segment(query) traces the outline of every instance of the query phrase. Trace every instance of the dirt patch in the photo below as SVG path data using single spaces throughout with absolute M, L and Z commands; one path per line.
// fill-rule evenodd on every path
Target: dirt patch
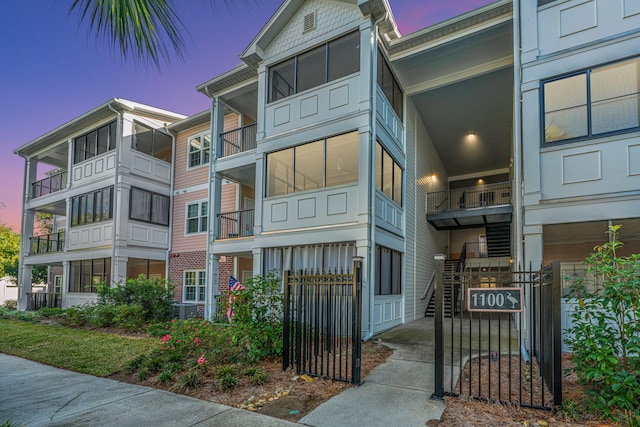
M 252 385 L 247 377 L 239 373 L 237 386 L 229 390 L 221 390 L 212 375 L 204 375 L 202 384 L 195 388 L 180 389 L 163 384 L 155 377 L 140 381 L 135 373 L 121 372 L 113 374 L 109 378 L 120 381 L 163 389 L 214 402 L 255 412 L 290 421 L 297 421 L 319 405 L 352 385 L 344 382 L 299 375 L 291 370 L 283 370 L 281 359 L 270 359 L 257 364 L 269 375 L 269 381 L 261 386 Z M 393 353 L 392 349 L 378 343 L 366 342 L 362 344 L 361 371 L 361 378 L 365 378 L 372 369 L 384 362 Z

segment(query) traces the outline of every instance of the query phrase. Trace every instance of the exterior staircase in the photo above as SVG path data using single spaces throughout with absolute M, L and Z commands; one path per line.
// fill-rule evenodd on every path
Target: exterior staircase
M 496 224 L 486 225 L 485 229 L 487 244 L 487 251 L 488 257 L 510 257 L 511 235 L 510 223 L 502 223 L 500 224 Z
M 460 309 L 458 306 L 459 296 L 454 298 L 453 286 L 450 284 L 445 284 L 443 289 L 444 307 L 444 317 L 451 317 L 455 314 L 459 313 Z M 459 270 L 460 264 L 460 259 L 446 259 L 444 267 L 445 274 L 452 274 Z M 428 305 L 425 311 L 425 317 L 435 317 L 435 292 L 431 297 Z M 455 299 L 457 303 L 454 309 L 454 299 Z M 458 285 L 456 290 L 458 293 L 460 288 Z

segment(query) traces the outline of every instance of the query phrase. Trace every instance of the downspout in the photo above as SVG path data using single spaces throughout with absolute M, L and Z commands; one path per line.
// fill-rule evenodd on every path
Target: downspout
M 175 168 L 176 142 L 177 135 L 172 131 L 168 129 L 165 124 L 165 130 L 172 135 L 172 151 L 170 181 L 170 203 L 169 222 L 169 226 L 168 245 L 166 253 L 165 270 L 165 280 L 166 286 L 169 286 L 169 263 L 172 246 L 173 222 L 174 195 L 175 173 Z
M 23 270 L 25 254 L 28 253 L 27 248 L 28 248 L 27 237 L 25 233 L 27 219 L 26 205 L 29 199 L 29 195 L 31 191 L 30 172 L 30 160 L 25 156 L 19 153 L 17 154 L 25 160 L 23 183 L 22 202 L 21 223 L 18 272 L 18 304 L 17 309 L 20 311 L 26 311 L 27 307 L 26 293 L 24 290 L 24 275 Z M 31 233 L 33 236 L 33 231 Z
M 369 151 L 368 168 L 368 186 L 370 201 L 368 208 L 368 225 L 367 230 L 369 278 L 368 277 L 369 293 L 368 334 L 362 339 L 367 342 L 374 334 L 373 314 L 374 308 L 373 278 L 375 278 L 375 267 L 374 263 L 375 251 L 375 245 L 373 239 L 373 230 L 375 230 L 375 213 L 373 212 L 375 205 L 375 187 L 373 179 L 375 171 L 376 135 L 376 102 L 377 98 L 376 93 L 377 77 L 376 73 L 377 67 L 377 49 L 378 27 L 380 23 L 387 19 L 388 13 L 386 9 L 383 16 L 374 22 L 372 30 L 371 42 L 370 82 L 370 103 L 369 126 L 371 142 Z
M 113 211 L 113 227 L 114 231 L 112 239 L 111 276 L 112 274 L 110 286 L 111 288 L 114 280 L 113 274 L 116 269 L 114 268 L 116 264 L 116 245 L 119 235 L 118 222 L 119 224 L 119 215 L 123 214 L 119 212 L 118 201 L 121 190 L 119 186 L 120 152 L 122 149 L 123 140 L 122 135 L 123 131 L 122 114 L 113 108 L 110 102 L 107 107 L 117 115 L 116 138 L 115 168 L 114 173 L 114 178 Z
M 514 62 L 514 112 L 513 123 L 514 151 L 513 168 L 514 174 L 513 179 L 515 190 L 514 204 L 515 236 L 515 262 L 517 266 L 523 265 L 523 232 L 522 228 L 523 224 L 523 207 L 522 196 L 523 192 L 522 171 L 522 102 L 521 79 L 522 68 L 521 63 L 521 33 L 520 10 L 520 0 L 513 0 L 513 40 Z M 521 345 L 521 350 L 524 360 L 528 362 L 530 359 L 524 340 Z M 523 325 L 518 325 L 521 330 Z

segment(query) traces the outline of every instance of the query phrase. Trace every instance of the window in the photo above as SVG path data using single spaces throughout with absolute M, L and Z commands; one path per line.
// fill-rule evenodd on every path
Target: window
M 359 137 L 357 132 L 352 132 L 301 145 L 291 148 L 267 154 L 267 197 L 288 194 L 294 192 L 310 190 L 337 185 L 358 182 L 359 157 L 358 152 Z
M 197 271 L 184 271 L 183 292 L 183 302 L 204 302 L 206 297 L 206 270 L 201 270 Z
M 210 133 L 205 133 L 189 138 L 188 167 L 191 168 L 196 167 L 201 165 L 205 165 L 209 163 L 210 149 L 211 138 Z
M 382 90 L 386 98 L 400 119 L 402 121 L 403 113 L 403 92 L 392 72 L 390 67 L 381 50 L 378 48 L 377 63 L 377 81 L 378 85 Z
M 169 197 L 147 191 L 132 186 L 130 196 L 130 219 L 142 221 L 165 226 L 169 226 Z
M 62 285 L 62 280 L 63 276 L 59 275 L 55 275 L 54 278 L 54 293 L 60 294 L 61 293 Z
M 206 201 L 192 203 L 187 205 L 186 234 L 190 234 L 206 232 L 208 227 L 208 202 Z
M 100 155 L 116 148 L 117 135 L 116 134 L 116 121 L 113 121 L 90 132 L 74 138 L 74 164 L 87 160 L 97 155 Z
M 628 60 L 591 69 L 565 77 L 543 82 L 542 91 L 544 110 L 543 128 L 544 132 L 544 143 L 566 142 L 587 139 L 619 132 L 637 131 L 640 127 L 639 89 L 640 85 L 640 58 Z
M 112 203 L 113 199 L 113 186 L 103 189 L 73 197 L 71 200 L 71 227 L 105 221 L 110 221 L 113 217 Z
M 402 272 L 402 264 L 401 266 L 402 257 L 401 253 L 376 244 L 376 261 L 375 268 L 376 272 L 375 295 L 394 295 L 401 294 L 402 290 L 401 284 Z
M 272 66 L 269 71 L 269 102 L 273 102 L 354 73 L 358 72 L 360 68 L 360 33 L 356 31 L 329 42 Z
M 172 137 L 159 130 L 150 128 L 139 123 L 134 122 L 133 127 L 134 133 L 132 137 L 132 149 L 149 155 L 164 161 L 167 162 L 171 162 L 172 152 Z
M 97 259 L 92 259 L 70 262 L 70 271 L 69 292 L 96 293 L 100 284 L 110 285 L 111 262 L 111 258 L 101 258 Z
M 386 195 L 398 205 L 402 207 L 402 179 L 403 171 L 401 167 L 382 146 L 380 142 L 378 142 L 376 148 L 376 188 Z

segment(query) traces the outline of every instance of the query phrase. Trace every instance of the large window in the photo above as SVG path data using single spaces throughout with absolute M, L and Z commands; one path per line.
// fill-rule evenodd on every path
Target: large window
M 354 73 L 358 72 L 360 68 L 360 33 L 356 31 L 291 58 L 270 67 L 269 74 L 270 87 L 269 96 L 269 102 L 273 102 Z
M 398 82 L 392 72 L 390 67 L 381 50 L 378 48 L 377 63 L 377 83 L 382 90 L 386 98 L 400 119 L 401 121 L 403 117 L 403 93 Z
M 166 162 L 171 162 L 172 152 L 172 137 L 157 129 L 153 129 L 136 122 L 134 122 L 134 133 L 132 141 L 132 149 L 133 149 L 157 158 Z
M 142 221 L 165 226 L 169 226 L 169 197 L 133 187 L 132 186 L 130 196 L 130 219 Z
M 206 232 L 208 227 L 208 201 L 201 201 L 187 204 L 186 233 L 187 234 Z
M 376 188 L 386 195 L 398 205 L 402 207 L 402 177 L 403 171 L 401 167 L 382 146 L 378 141 L 376 148 Z
M 359 162 L 358 149 L 359 139 L 357 131 L 348 133 L 305 144 L 268 154 L 267 159 L 267 197 L 281 195 L 337 185 L 357 182 Z
M 544 132 L 544 143 L 565 142 L 586 139 L 618 132 L 638 131 L 640 127 L 640 99 L 639 95 L 640 79 L 640 59 L 636 58 L 591 69 L 565 77 L 544 82 L 542 91 L 544 110 L 543 126 Z
M 97 259 L 92 259 L 70 262 L 70 269 L 69 292 L 96 293 L 100 284 L 110 285 L 111 269 L 111 258 L 101 258 Z
M 183 290 L 183 302 L 204 302 L 206 297 L 206 271 L 202 270 L 197 271 L 184 271 Z
M 376 261 L 375 268 L 376 272 L 375 295 L 392 295 L 401 294 L 402 290 L 402 262 L 402 254 L 398 252 L 382 246 L 376 245 Z
M 208 132 L 189 138 L 188 150 L 188 167 L 191 168 L 208 164 L 209 160 L 210 152 L 211 134 Z
M 116 121 L 113 121 L 78 137 L 74 138 L 74 164 L 78 163 L 116 148 L 117 135 L 116 134 Z
M 79 226 L 113 219 L 113 187 L 107 188 L 73 197 L 71 200 L 71 227 Z

